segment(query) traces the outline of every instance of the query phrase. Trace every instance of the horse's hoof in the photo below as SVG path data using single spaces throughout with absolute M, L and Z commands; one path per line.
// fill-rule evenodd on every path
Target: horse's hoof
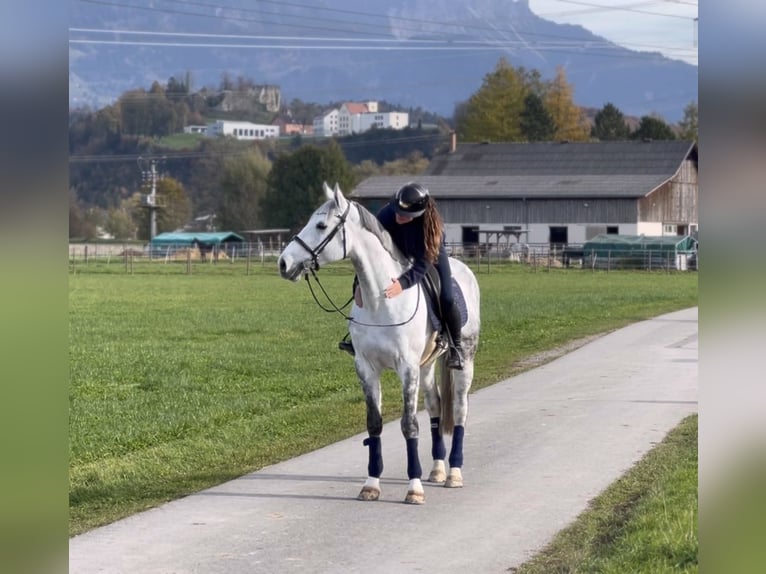
M 463 479 L 462 474 L 458 471 L 451 471 L 445 482 L 444 486 L 447 488 L 463 488 Z
M 375 501 L 379 499 L 380 495 L 380 491 L 379 489 L 367 486 L 364 486 L 357 497 L 358 500 L 365 501 Z
M 442 469 L 436 469 L 431 471 L 428 478 L 428 482 L 437 483 L 444 483 L 446 479 L 446 472 Z
M 406 504 L 421 505 L 425 503 L 425 493 L 423 492 L 408 491 L 407 495 L 404 501 Z

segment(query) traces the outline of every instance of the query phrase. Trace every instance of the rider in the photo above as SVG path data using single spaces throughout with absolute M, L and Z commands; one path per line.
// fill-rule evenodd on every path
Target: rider
M 392 298 L 399 295 L 402 291 L 418 284 L 424 276 L 429 265 L 435 265 L 441 282 L 440 299 L 443 320 L 450 336 L 451 344 L 447 364 L 448 368 L 462 370 L 464 365 L 464 360 L 461 342 L 461 317 L 454 299 L 451 270 L 444 242 L 443 221 L 427 188 L 417 182 L 410 182 L 400 188 L 393 199 L 380 210 L 377 216 L 383 227 L 388 231 L 399 250 L 412 262 L 411 266 L 385 289 L 385 297 Z M 353 354 L 354 350 L 351 342 L 344 340 L 338 347 Z

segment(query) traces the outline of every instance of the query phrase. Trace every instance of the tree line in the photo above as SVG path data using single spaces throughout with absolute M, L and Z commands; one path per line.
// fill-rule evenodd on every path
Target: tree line
M 642 116 L 636 129 L 631 129 L 623 113 L 609 101 L 596 113 L 591 125 L 584 110 L 573 102 L 573 87 L 567 81 L 564 69 L 559 66 L 555 77 L 549 81 L 543 80 L 539 71 L 513 66 L 502 57 L 493 71 L 484 77 L 481 87 L 466 101 L 456 107 L 454 118 L 457 135 L 461 141 L 531 142 L 546 141 L 603 141 L 637 139 L 669 140 L 678 138 L 697 141 L 697 106 L 694 101 L 687 105 L 683 119 L 675 129 L 657 115 Z

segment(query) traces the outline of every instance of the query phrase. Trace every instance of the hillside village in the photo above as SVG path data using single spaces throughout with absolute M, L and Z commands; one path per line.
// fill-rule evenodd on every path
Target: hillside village
M 220 119 L 204 125 L 189 125 L 184 127 L 184 133 L 206 135 L 211 137 L 230 136 L 239 140 L 259 140 L 296 135 L 323 137 L 344 136 L 366 132 L 372 129 L 389 129 L 401 130 L 409 125 L 409 114 L 405 112 L 379 112 L 377 100 L 365 102 L 345 102 L 337 108 L 332 108 L 314 118 L 312 124 L 295 123 L 289 115 L 278 116 L 272 124 L 260 124 L 247 121 L 225 120 Z

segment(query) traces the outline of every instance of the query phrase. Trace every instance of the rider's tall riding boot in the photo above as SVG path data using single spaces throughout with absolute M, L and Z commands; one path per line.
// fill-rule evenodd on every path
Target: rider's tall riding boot
M 464 368 L 464 357 L 461 342 L 461 319 L 459 310 L 454 301 L 448 308 L 444 310 L 444 316 L 443 318 L 451 339 L 451 345 L 449 351 L 449 355 L 447 359 L 447 368 L 461 370 Z

